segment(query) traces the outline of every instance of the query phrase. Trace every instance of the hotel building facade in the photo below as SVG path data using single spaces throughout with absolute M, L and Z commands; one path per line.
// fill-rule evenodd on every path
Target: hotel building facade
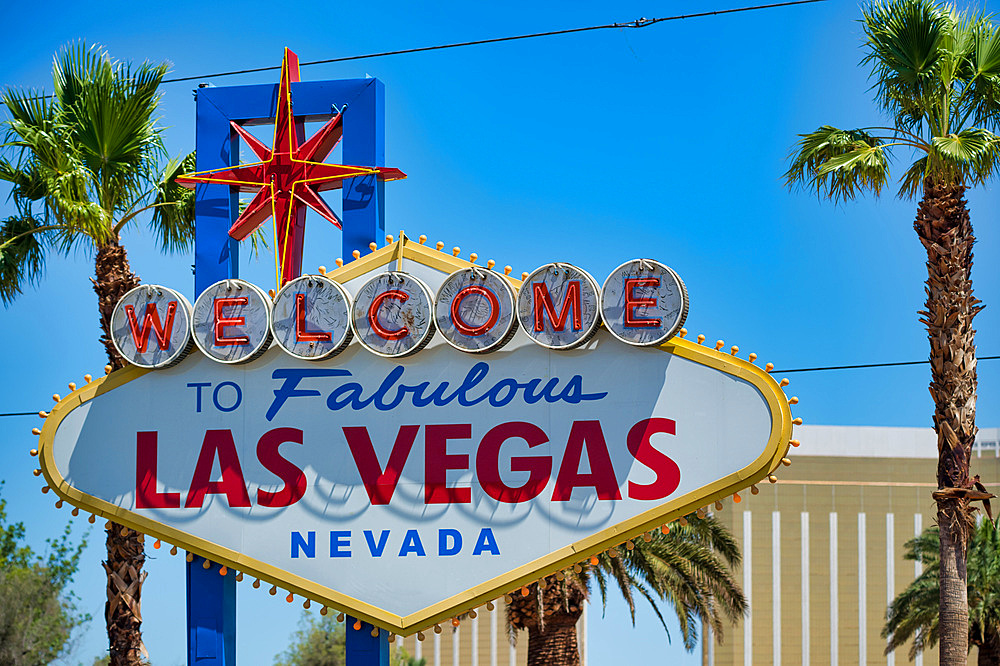
M 904 543 L 934 523 L 936 510 L 931 494 L 936 488 L 937 440 L 931 428 L 800 426 L 795 433 L 802 446 L 789 452 L 793 465 L 779 469 L 777 484 L 762 483 L 758 496 L 745 492 L 741 503 L 726 502 L 726 510 L 716 513 L 742 544 L 743 559 L 741 581 L 752 610 L 742 623 L 727 628 L 722 643 L 703 640 L 702 655 L 704 666 L 738 666 L 794 664 L 907 664 L 909 647 L 884 655 L 886 640 L 880 636 L 888 603 L 914 579 L 920 565 L 904 558 Z M 972 457 L 972 474 L 979 474 L 989 490 L 1000 495 L 1000 428 L 981 429 Z M 917 666 L 935 666 L 938 662 L 935 651 L 916 656 Z M 975 649 L 969 663 L 975 663 Z

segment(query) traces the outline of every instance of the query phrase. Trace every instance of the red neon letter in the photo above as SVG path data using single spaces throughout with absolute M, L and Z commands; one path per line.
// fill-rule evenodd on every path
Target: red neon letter
M 161 493 L 156 491 L 157 475 L 157 432 L 137 432 L 136 481 L 136 508 L 142 509 L 155 508 L 180 508 L 179 492 L 169 492 Z
M 524 422 L 509 422 L 494 427 L 482 438 L 477 454 L 476 465 L 479 482 L 485 492 L 498 501 L 508 503 L 526 502 L 538 496 L 547 484 L 551 472 L 552 461 L 550 456 L 515 456 L 510 459 L 510 467 L 512 472 L 529 472 L 529 476 L 525 483 L 516 487 L 508 486 L 502 481 L 499 470 L 499 455 L 501 446 L 509 439 L 520 438 L 526 440 L 529 449 L 548 441 L 546 434 L 536 425 Z
M 628 327 L 659 327 L 662 323 L 660 318 L 641 318 L 636 316 L 635 308 L 640 306 L 651 307 L 657 307 L 657 298 L 639 298 L 635 296 L 634 289 L 638 287 L 652 286 L 659 287 L 660 283 L 659 278 L 627 278 L 624 282 L 624 293 L 625 297 L 624 310 L 624 325 Z
M 399 430 L 384 471 L 382 470 L 366 427 L 362 426 L 343 427 L 345 437 L 362 479 L 363 484 L 373 505 L 384 505 L 389 504 L 419 429 L 420 425 L 402 425 Z
M 399 340 L 409 335 L 409 330 L 407 326 L 394 330 L 389 330 L 384 328 L 378 320 L 378 314 L 383 302 L 387 299 L 397 300 L 401 304 L 409 299 L 409 295 L 402 291 L 398 290 L 391 290 L 379 294 L 373 300 L 368 312 L 368 319 L 371 329 L 378 335 L 387 340 Z
M 564 455 L 553 492 L 553 501 L 569 501 L 574 487 L 592 487 L 596 489 L 599 500 L 620 500 L 621 498 L 611 459 L 599 421 L 576 421 L 572 425 Z M 585 443 L 587 447 L 590 474 L 580 474 L 579 468 Z
M 273 492 L 257 489 L 257 501 L 261 506 L 272 507 L 285 507 L 294 504 L 304 496 L 307 485 L 306 477 L 298 467 L 280 455 L 279 446 L 284 442 L 303 443 L 303 431 L 295 428 L 276 428 L 267 432 L 259 439 L 256 450 L 258 459 L 265 468 L 280 478 L 285 485 L 279 491 Z
M 534 312 L 534 331 L 539 332 L 544 330 L 543 314 L 547 315 L 555 331 L 563 331 L 570 308 L 573 310 L 573 330 L 582 330 L 582 319 L 580 295 L 580 282 L 575 280 L 568 283 L 564 296 L 560 314 L 556 318 L 554 306 L 545 282 L 533 284 Z
M 628 486 L 628 497 L 640 500 L 659 500 L 668 496 L 676 490 L 679 485 L 681 475 L 679 467 L 673 460 L 652 446 L 650 439 L 652 435 L 658 433 L 675 434 L 675 421 L 664 418 L 653 418 L 640 421 L 631 428 L 627 437 L 627 448 L 637 461 L 652 470 L 656 475 L 656 479 L 650 484 L 639 484 L 629 481 Z
M 223 308 L 241 305 L 245 307 L 248 303 L 248 297 L 227 297 L 214 299 L 215 335 L 214 346 L 239 346 L 249 344 L 249 336 L 225 337 L 224 328 L 228 326 L 240 326 L 245 325 L 245 317 L 224 317 Z
M 330 342 L 332 339 L 332 333 L 327 331 L 311 331 L 306 329 L 306 295 L 302 293 L 295 294 L 296 342 Z
M 206 494 L 225 494 L 230 507 L 250 507 L 250 501 L 231 430 L 207 430 L 193 476 L 184 508 L 201 507 Z M 210 481 L 212 477 L 212 469 L 217 456 L 221 470 L 221 481 L 216 482 Z
M 471 424 L 441 424 L 425 426 L 425 504 L 471 503 L 471 489 L 467 487 L 463 488 L 447 487 L 446 482 L 447 470 L 468 470 L 470 457 L 466 454 L 447 454 L 447 443 L 449 439 L 467 439 L 471 437 Z
M 496 323 L 499 317 L 500 309 L 500 304 L 498 299 L 492 291 L 482 286 L 473 285 L 463 288 L 455 296 L 450 307 L 451 319 L 457 330 L 461 333 L 468 336 L 477 336 L 482 335 L 491 329 Z M 470 295 L 479 295 L 485 298 L 490 308 L 490 314 L 487 322 L 477 327 L 471 326 L 462 319 L 459 308 L 463 300 Z
M 154 331 L 161 350 L 166 350 L 168 346 L 178 301 L 170 301 L 167 306 L 167 312 L 165 321 L 162 327 L 159 318 L 156 303 L 147 303 L 141 329 L 139 329 L 133 305 L 125 305 L 125 310 L 135 345 L 139 353 L 145 353 L 147 347 L 150 330 Z

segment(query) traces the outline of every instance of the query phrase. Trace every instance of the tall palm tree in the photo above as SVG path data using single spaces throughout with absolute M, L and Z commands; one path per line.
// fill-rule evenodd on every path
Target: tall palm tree
M 862 26 L 866 36 L 862 65 L 870 67 L 876 103 L 889 118 L 888 127 L 868 127 L 845 130 L 827 125 L 802 136 L 792 153 L 790 167 L 785 175 L 788 186 L 803 186 L 835 202 L 852 199 L 864 190 L 880 195 L 888 182 L 892 153 L 911 152 L 916 158 L 900 176 L 899 197 L 920 198 L 914 228 L 927 253 L 926 306 L 920 315 L 930 341 L 931 384 L 939 455 L 937 504 L 939 525 L 943 528 L 940 544 L 941 664 L 965 664 L 967 650 L 966 550 L 971 523 L 969 462 L 976 431 L 975 417 L 977 382 L 973 319 L 981 308 L 973 293 L 971 278 L 974 236 L 964 194 L 967 187 L 981 185 L 1000 172 L 1000 139 L 995 132 L 1000 122 L 1000 30 L 984 15 L 963 12 L 926 0 L 875 1 L 863 8 Z
M 9 113 L 0 165 L 0 179 L 11 183 L 11 198 L 17 212 L 0 222 L 0 301 L 8 305 L 27 286 L 40 281 L 47 254 L 82 247 L 95 253 L 93 287 L 97 295 L 103 343 L 112 369 L 124 364 L 111 343 L 109 327 L 112 311 L 121 296 L 140 282 L 131 269 L 120 235 L 146 213 L 163 249 L 175 250 L 187 247 L 193 238 L 193 196 L 173 183 L 173 177 L 194 167 L 192 155 L 181 162 L 167 161 L 155 115 L 159 99 L 158 89 L 168 66 L 144 63 L 136 67 L 112 60 L 104 50 L 79 44 L 67 47 L 56 56 L 53 69 L 54 94 L 8 89 L 0 95 Z M 107 560 L 103 563 L 108 577 L 106 615 L 111 666 L 140 664 L 142 655 L 140 602 L 145 558 L 141 534 L 111 522 L 107 530 Z
M 593 584 L 597 586 L 604 606 L 610 585 L 616 586 L 627 602 L 634 624 L 637 597 L 647 600 L 666 631 L 666 623 L 657 602 L 664 602 L 677 616 L 685 649 L 693 650 L 696 644 L 698 623 L 703 620 L 722 641 L 723 617 L 736 622 L 748 609 L 744 595 L 730 570 L 741 563 L 740 547 L 725 527 L 712 516 L 702 519 L 691 516 L 680 525 L 674 524 L 667 533 L 656 530 L 626 544 L 621 550 L 613 548 L 550 578 L 527 586 L 509 597 L 507 611 L 509 629 L 528 630 L 528 666 L 580 666 L 576 627 Z
M 908 587 L 893 600 L 887 611 L 887 620 L 881 635 L 889 640 L 886 650 L 886 655 L 913 639 L 909 654 L 911 661 L 918 651 L 933 647 L 939 638 L 938 604 L 940 559 L 939 554 L 939 527 L 933 526 L 906 543 L 905 558 L 922 563 L 923 571 Z M 1000 530 L 991 520 L 982 520 L 971 534 L 968 553 L 968 594 L 970 609 L 968 632 L 969 643 L 978 647 L 978 666 L 1000 666 Z

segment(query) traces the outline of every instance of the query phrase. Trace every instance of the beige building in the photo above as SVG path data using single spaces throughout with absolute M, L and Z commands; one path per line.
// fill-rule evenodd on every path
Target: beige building
M 792 466 L 778 470 L 778 484 L 762 484 L 758 496 L 743 493 L 744 501 L 717 513 L 743 544 L 744 566 L 740 576 L 752 610 L 744 622 L 727 630 L 722 645 L 703 641 L 703 663 L 707 666 L 769 664 L 907 664 L 907 649 L 884 655 L 885 641 L 880 635 L 888 603 L 912 581 L 919 565 L 903 558 L 905 542 L 934 522 L 935 506 L 930 494 L 936 489 L 936 437 L 930 428 L 803 426 L 795 430 L 802 447 L 791 451 Z M 972 467 L 991 491 L 1000 494 L 1000 428 L 981 429 L 973 455 Z M 917 666 L 937 665 L 935 652 L 917 656 Z

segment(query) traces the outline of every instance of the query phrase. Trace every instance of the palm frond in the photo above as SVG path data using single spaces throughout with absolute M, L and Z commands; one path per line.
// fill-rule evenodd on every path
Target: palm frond
M 867 190 L 877 195 L 883 189 L 888 177 L 888 146 L 880 139 L 861 129 L 844 130 L 829 126 L 823 126 L 810 133 L 803 134 L 790 155 L 790 166 L 784 175 L 787 187 L 801 187 L 813 190 L 820 196 L 837 202 L 855 198 L 859 192 Z
M 23 290 L 26 286 L 38 284 L 43 274 L 45 261 L 44 234 L 44 224 L 29 215 L 15 215 L 0 222 L 0 300 L 5 306 L 10 304 Z
M 935 95 L 940 90 L 942 60 L 941 56 L 942 44 L 947 38 L 950 27 L 949 15 L 943 11 L 931 0 L 879 0 L 863 8 L 862 25 L 867 38 L 862 64 L 871 66 L 877 100 L 881 107 L 893 116 L 898 126 L 908 129 L 918 127 L 934 114 Z
M 170 160 L 164 170 L 157 187 L 153 213 L 150 223 L 150 229 L 158 236 L 160 247 L 165 251 L 176 252 L 190 248 L 194 240 L 195 224 L 195 191 L 176 184 L 176 177 L 185 173 L 192 173 L 195 169 L 195 155 L 193 151 L 182 160 Z

